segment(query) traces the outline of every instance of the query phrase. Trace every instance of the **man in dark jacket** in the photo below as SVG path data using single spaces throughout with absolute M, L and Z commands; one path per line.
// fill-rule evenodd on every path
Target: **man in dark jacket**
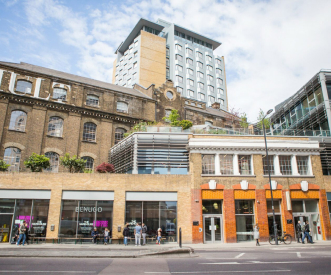
M 129 235 L 130 237 L 129 224 L 127 223 L 123 231 L 124 241 L 124 245 L 127 246 L 128 240 Z
M 95 227 L 91 234 L 92 236 L 92 238 L 95 245 L 97 243 L 97 239 L 99 235 L 99 234 L 96 227 Z
M 309 242 L 312 243 L 313 243 L 310 235 L 309 234 L 310 230 L 308 221 L 306 221 L 305 224 L 304 234 L 302 238 L 302 244 L 304 244 L 304 240 L 307 236 Z
M 142 224 L 142 233 L 143 241 L 143 245 L 146 245 L 146 241 L 147 227 L 143 222 Z
M 299 244 L 302 237 L 301 234 L 302 236 L 301 221 L 299 220 L 296 226 L 297 240 L 297 241 Z

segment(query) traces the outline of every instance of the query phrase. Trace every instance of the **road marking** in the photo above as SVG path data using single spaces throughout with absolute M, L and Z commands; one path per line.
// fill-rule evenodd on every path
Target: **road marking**
M 233 258 L 206 258 L 204 259 L 213 260 L 236 260 Z M 246 258 L 244 259 L 238 259 L 241 260 L 254 260 L 258 258 Z
M 302 258 L 301 253 L 300 252 L 296 252 L 298 258 Z
M 244 270 L 246 271 L 199 271 L 181 272 L 145 272 L 145 274 L 215 274 L 228 273 L 226 274 L 235 273 L 262 273 L 275 272 L 273 273 L 280 272 L 291 272 L 291 270 L 248 270 L 250 271 Z
M 288 264 L 305 263 L 312 263 L 309 261 L 297 261 L 279 262 L 268 262 L 254 261 L 251 261 L 247 262 L 240 262 L 242 263 L 234 262 L 228 262 L 210 263 L 200 263 L 198 264 L 209 265 L 219 265 L 236 264 L 272 264 Z
M 235 258 L 239 258 L 243 256 L 245 253 L 242 253 L 236 256 L 235 257 Z
M 23 271 L 17 270 L 0 270 L 0 273 L 56 273 L 73 274 L 96 274 L 96 271 L 31 271 L 21 270 Z

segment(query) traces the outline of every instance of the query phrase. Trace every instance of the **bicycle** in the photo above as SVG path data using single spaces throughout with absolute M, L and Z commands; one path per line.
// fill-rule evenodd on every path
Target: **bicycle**
M 278 242 L 284 242 L 284 244 L 291 244 L 292 240 L 292 236 L 290 234 L 286 234 L 285 230 L 284 232 L 283 230 L 283 235 L 281 236 L 277 235 Z M 269 237 L 269 242 L 272 246 L 273 245 L 276 243 L 275 240 L 275 236 L 273 235 Z

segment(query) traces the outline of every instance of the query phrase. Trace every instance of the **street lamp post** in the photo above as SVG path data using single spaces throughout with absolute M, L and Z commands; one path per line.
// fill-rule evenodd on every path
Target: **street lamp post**
M 269 179 L 270 189 L 271 199 L 273 218 L 273 226 L 274 230 L 275 244 L 278 245 L 277 226 L 275 216 L 274 203 L 273 196 L 273 192 L 272 187 L 270 170 L 269 161 L 267 144 L 266 133 L 264 122 L 264 120 L 266 117 L 268 115 L 274 110 L 270 109 L 262 119 L 263 132 L 264 136 L 265 145 L 267 162 L 267 167 Z

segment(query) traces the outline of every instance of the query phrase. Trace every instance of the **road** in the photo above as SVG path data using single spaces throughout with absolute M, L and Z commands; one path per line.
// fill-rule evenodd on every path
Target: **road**
M 331 254 L 330 247 L 326 246 L 306 245 L 293 247 L 281 246 L 276 247 L 266 246 L 247 248 L 223 248 L 218 250 L 212 249 L 209 250 L 205 249 L 197 250 L 193 256 L 185 256 L 173 255 L 165 257 L 158 257 L 119 259 L 91 258 L 82 259 L 72 258 L 0 258 L 0 274 L 93 274 L 132 274 L 136 275 L 141 274 L 147 275 L 178 274 L 197 274 L 201 275 L 218 274 L 298 274 L 331 274 L 331 264 L 330 266 Z

